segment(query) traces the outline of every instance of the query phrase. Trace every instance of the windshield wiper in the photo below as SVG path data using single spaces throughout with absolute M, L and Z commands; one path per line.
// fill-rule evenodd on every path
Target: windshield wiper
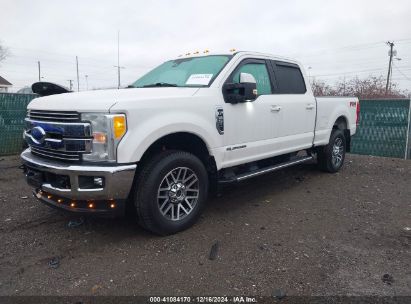
M 142 87 L 176 87 L 179 85 L 175 84 L 168 83 L 162 82 L 157 82 L 159 83 L 145 85 Z

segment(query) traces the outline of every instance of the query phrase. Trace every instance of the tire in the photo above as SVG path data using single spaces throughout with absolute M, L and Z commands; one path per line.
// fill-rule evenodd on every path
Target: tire
M 207 197 L 208 189 L 208 177 L 207 172 L 202 162 L 194 155 L 186 152 L 178 151 L 165 151 L 158 154 L 145 164 L 136 181 L 134 197 L 134 204 L 136 208 L 137 218 L 138 223 L 145 229 L 155 234 L 162 235 L 170 235 L 186 229 L 190 227 L 196 222 L 204 208 Z
M 334 173 L 339 171 L 343 165 L 345 157 L 346 149 L 346 139 L 343 130 L 337 129 L 333 129 L 330 138 L 328 145 L 321 147 L 317 150 L 317 158 L 318 164 L 320 169 L 327 172 Z

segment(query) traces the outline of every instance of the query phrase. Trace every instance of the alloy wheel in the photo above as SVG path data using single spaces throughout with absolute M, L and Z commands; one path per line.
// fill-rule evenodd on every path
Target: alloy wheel
M 173 169 L 167 173 L 161 182 L 158 190 L 157 199 L 158 207 L 161 214 L 166 218 L 173 221 L 177 221 L 181 220 L 190 214 L 194 209 L 197 203 L 199 196 L 199 180 L 194 171 L 186 167 L 179 167 Z
M 333 164 L 335 168 L 337 168 L 342 164 L 344 149 L 343 141 L 341 137 L 337 137 L 334 142 L 332 149 L 332 164 Z

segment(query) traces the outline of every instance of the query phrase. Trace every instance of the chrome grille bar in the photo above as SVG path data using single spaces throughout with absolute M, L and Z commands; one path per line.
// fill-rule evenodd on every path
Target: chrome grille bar
M 68 112 L 49 111 L 35 110 L 28 110 L 28 118 L 32 119 L 48 121 L 52 121 L 61 122 L 61 121 L 72 122 L 80 121 L 81 118 L 79 113 L 74 111 Z
M 49 150 L 31 146 L 30 148 L 32 154 L 39 156 L 53 159 L 69 161 L 79 161 L 80 159 L 80 154 L 75 152 L 71 153 L 64 152 L 54 152 Z
M 79 138 L 86 137 L 90 137 L 92 136 L 90 123 L 86 122 L 78 122 L 62 121 L 58 122 L 54 121 L 38 120 L 31 119 L 29 118 L 25 118 L 25 122 L 26 124 L 25 129 L 27 130 L 33 127 L 38 125 L 42 126 L 47 125 L 55 128 L 51 133 L 55 132 L 59 133 L 63 132 L 61 136 L 68 137 Z

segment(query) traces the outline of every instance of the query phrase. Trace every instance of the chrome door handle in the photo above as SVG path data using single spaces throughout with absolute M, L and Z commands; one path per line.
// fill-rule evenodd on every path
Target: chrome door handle
M 312 104 L 307 104 L 306 109 L 309 110 L 314 109 L 315 106 Z
M 281 106 L 277 106 L 273 105 L 272 107 L 271 105 L 271 112 L 279 112 L 280 111 L 282 107 Z

